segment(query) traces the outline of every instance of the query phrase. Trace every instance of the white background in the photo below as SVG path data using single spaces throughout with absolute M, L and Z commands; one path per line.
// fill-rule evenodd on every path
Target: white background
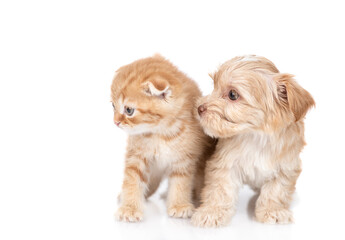
M 345 41 L 344 32 L 344 8 L 339 1 L 168 1 L 2 1 L 0 3 L 0 207 L 0 239 L 200 239 L 344 239 L 344 185 L 345 179 L 344 134 L 344 86 Z M 116 197 L 120 190 L 122 180 L 126 134 L 113 125 L 110 99 L 110 85 L 115 69 L 139 58 L 150 56 L 158 51 L 197 81 L 204 94 L 211 93 L 213 85 L 208 73 L 215 70 L 219 64 L 237 55 L 254 54 L 265 56 L 274 62 L 281 71 L 296 74 L 297 81 L 315 97 L 316 107 L 306 117 L 306 139 L 308 144 L 302 153 L 303 171 L 297 183 L 297 191 L 292 207 L 296 223 L 289 225 L 264 225 L 253 221 L 253 193 L 246 187 L 241 192 L 238 210 L 230 226 L 219 229 L 201 229 L 192 227 L 189 221 L 167 218 L 164 202 L 157 193 L 146 203 L 145 220 L 138 224 L 119 223 L 114 221 L 113 214 L 116 209 Z

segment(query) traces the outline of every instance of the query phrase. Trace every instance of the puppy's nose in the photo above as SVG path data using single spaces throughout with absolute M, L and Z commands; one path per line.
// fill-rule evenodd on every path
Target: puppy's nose
M 207 109 L 205 105 L 203 104 L 199 106 L 198 109 L 198 114 L 201 116 Z

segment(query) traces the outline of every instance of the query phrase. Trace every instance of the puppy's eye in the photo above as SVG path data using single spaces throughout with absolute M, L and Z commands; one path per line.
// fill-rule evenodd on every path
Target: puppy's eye
M 229 95 L 230 100 L 234 101 L 238 99 L 239 98 L 239 94 L 234 90 L 232 90 L 234 89 L 230 90 Z
M 133 115 L 135 109 L 134 108 L 126 107 L 125 106 L 125 111 L 126 115 L 131 116 Z
M 115 106 L 113 102 L 112 105 L 112 106 L 115 111 Z

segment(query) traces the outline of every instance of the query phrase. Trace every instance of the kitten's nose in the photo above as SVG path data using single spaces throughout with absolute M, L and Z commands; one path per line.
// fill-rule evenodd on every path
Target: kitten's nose
M 203 104 L 199 106 L 198 109 L 198 114 L 201 116 L 207 109 L 205 105 Z
M 119 126 L 121 122 L 119 121 L 114 121 L 114 123 L 118 126 Z

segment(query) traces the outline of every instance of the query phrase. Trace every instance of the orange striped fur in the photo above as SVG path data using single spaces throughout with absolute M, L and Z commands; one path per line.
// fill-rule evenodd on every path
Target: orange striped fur
M 169 186 L 167 200 L 168 216 L 186 218 L 192 215 L 194 208 L 192 201 L 192 192 L 200 190 L 203 184 L 203 172 L 205 161 L 214 149 L 215 142 L 205 135 L 195 117 L 196 113 L 196 100 L 202 96 L 196 83 L 189 78 L 161 56 L 156 56 L 139 60 L 120 68 L 116 73 L 111 88 L 111 100 L 114 106 L 114 121 L 118 126 L 129 134 L 127 149 L 125 173 L 121 196 L 121 205 L 116 215 L 119 220 L 128 221 L 140 221 L 143 216 L 143 199 L 154 193 L 165 176 L 169 177 Z

